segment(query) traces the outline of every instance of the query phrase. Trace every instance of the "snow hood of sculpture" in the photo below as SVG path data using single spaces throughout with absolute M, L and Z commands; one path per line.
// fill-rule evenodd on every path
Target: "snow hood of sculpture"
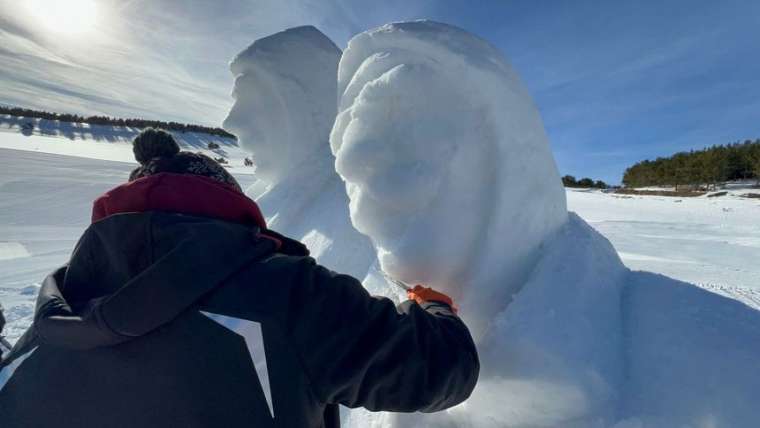
M 330 153 L 325 147 L 336 113 L 336 74 L 341 51 L 328 37 L 311 25 L 289 29 L 257 40 L 234 58 L 229 67 L 236 80 L 232 95 L 235 101 L 222 127 L 238 136 L 241 146 L 252 153 L 257 175 L 270 183 L 276 182 L 294 168 L 313 157 L 329 157 Z
M 464 316 L 477 335 L 520 287 L 538 259 L 538 249 L 567 219 L 566 198 L 541 120 L 530 95 L 501 52 L 483 40 L 454 26 L 428 21 L 389 24 L 360 34 L 350 40 L 341 60 L 338 73 L 339 111 L 330 138 L 338 172 L 346 182 L 353 225 L 373 240 L 384 272 L 409 283 L 424 283 L 452 294 L 461 304 Z

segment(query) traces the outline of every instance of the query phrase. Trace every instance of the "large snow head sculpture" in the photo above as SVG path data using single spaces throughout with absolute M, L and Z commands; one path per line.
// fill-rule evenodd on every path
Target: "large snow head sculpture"
M 289 171 L 316 155 L 329 156 L 325 146 L 336 114 L 336 73 L 341 51 L 329 38 L 311 25 L 286 30 L 258 40 L 237 55 L 231 63 L 230 69 L 235 78 L 233 95 L 235 102 L 223 124 L 224 128 L 237 135 L 242 146 L 253 153 L 257 175 L 266 181 L 276 182 Z
M 406 282 L 427 284 L 450 293 L 460 301 L 464 315 L 474 329 L 483 331 L 491 317 L 508 303 L 534 265 L 540 244 L 567 219 L 565 195 L 539 115 L 526 89 L 501 53 L 487 42 L 453 26 L 427 21 L 390 24 L 358 35 L 350 41 L 338 68 L 339 113 L 331 134 L 331 147 L 336 157 L 336 169 L 348 185 L 352 223 L 375 242 L 383 271 Z

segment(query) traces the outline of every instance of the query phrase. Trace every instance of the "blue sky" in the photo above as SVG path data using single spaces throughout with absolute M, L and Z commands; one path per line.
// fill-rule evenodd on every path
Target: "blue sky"
M 469 1 L 221 0 L 217 1 L 77 0 L 85 5 L 95 3 L 95 21 L 84 23 L 81 11 L 65 18 L 49 13 L 55 0 L 0 1 L 0 102 L 58 111 L 144 117 L 219 125 L 231 104 L 232 79 L 226 64 L 235 54 L 257 38 L 295 25 L 314 24 L 343 47 L 353 34 L 390 21 L 427 18 L 458 25 L 486 39 L 504 51 L 529 88 L 541 111 L 561 173 L 619 182 L 624 168 L 636 161 L 708 145 L 760 137 L 760 1 Z

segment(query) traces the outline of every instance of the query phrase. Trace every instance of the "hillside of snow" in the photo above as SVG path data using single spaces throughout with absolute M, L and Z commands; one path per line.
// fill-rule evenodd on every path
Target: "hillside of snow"
M 54 121 L 45 119 L 23 117 L 0 114 L 0 133 L 3 137 L 0 147 L 22 150 L 32 150 L 48 153 L 78 156 L 97 159 L 135 163 L 130 141 L 142 131 L 137 128 Z M 237 141 L 219 136 L 194 132 L 181 132 L 171 131 L 183 150 L 200 152 L 215 158 L 223 157 L 229 161 L 228 168 L 240 174 L 253 174 L 254 168 L 244 166 L 243 160 L 251 155 L 239 147 Z M 218 149 L 208 150 L 209 142 L 219 145 Z M 30 131 L 23 128 L 28 124 L 32 124 L 34 128 Z

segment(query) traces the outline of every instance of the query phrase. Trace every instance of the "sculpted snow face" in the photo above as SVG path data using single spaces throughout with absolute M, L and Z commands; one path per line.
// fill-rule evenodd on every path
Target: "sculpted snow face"
M 334 159 L 330 151 L 328 138 L 337 110 L 337 68 L 341 52 L 325 35 L 313 27 L 297 27 L 257 40 L 233 59 L 230 69 L 236 77 L 234 93 L 235 102 L 223 126 L 238 135 L 242 147 L 253 153 L 257 177 L 265 184 L 247 190 L 255 197 L 267 219 L 268 226 L 307 245 L 312 255 L 321 265 L 363 279 L 376 258 L 371 242 L 353 228 L 350 222 L 345 187 L 334 169 Z
M 500 52 L 481 39 L 447 25 L 430 22 L 391 24 L 360 35 L 351 40 L 339 67 L 340 108 L 330 139 L 338 173 L 346 180 L 353 224 L 375 242 L 384 272 L 410 283 L 425 283 L 454 295 L 479 347 L 482 374 L 472 397 L 462 406 L 432 415 L 351 413 L 347 426 L 435 427 L 448 426 L 586 426 L 615 409 L 621 366 L 619 295 L 626 272 L 611 245 L 576 216 L 568 218 L 564 191 L 538 114 L 526 90 Z
M 339 66 L 339 113 L 331 134 L 331 146 L 336 158 L 336 169 L 347 183 L 352 223 L 375 242 L 383 271 L 410 283 L 424 283 L 448 292 L 461 302 L 462 312 L 477 337 L 497 312 L 505 307 L 536 261 L 538 246 L 564 223 L 567 215 L 564 191 L 538 114 L 526 90 L 501 53 L 486 42 L 459 29 L 443 24 L 422 21 L 387 25 L 358 35 L 350 41 Z
M 330 39 L 314 27 L 305 26 L 290 29 L 258 40 L 235 57 L 230 66 L 231 71 L 236 77 L 233 93 L 235 102 L 223 124 L 224 128 L 238 136 L 241 146 L 253 153 L 256 172 L 260 178 L 273 183 L 286 175 L 293 168 L 326 148 L 320 146 L 325 144 L 336 113 L 336 80 L 337 66 L 341 52 Z

